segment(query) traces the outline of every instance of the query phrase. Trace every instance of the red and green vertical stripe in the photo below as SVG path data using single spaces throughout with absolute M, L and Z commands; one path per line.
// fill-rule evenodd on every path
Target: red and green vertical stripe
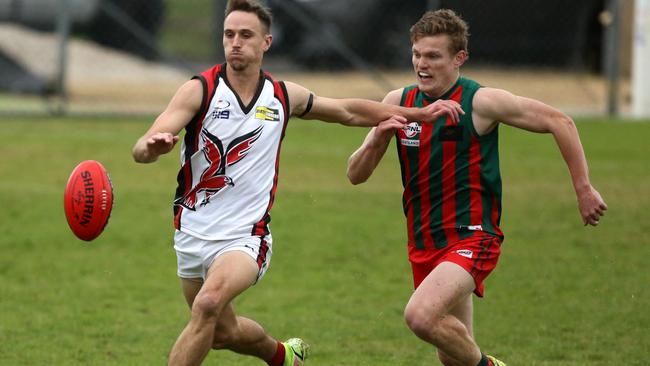
M 478 136 L 474 129 L 471 116 L 473 95 L 480 86 L 469 79 L 462 78 L 441 98 L 454 100 L 461 104 L 465 112 L 459 123 L 462 129 L 462 139 L 444 142 L 439 139 L 441 128 L 456 124 L 449 116 L 443 116 L 433 123 L 420 123 L 421 133 L 411 139 L 420 141 L 418 146 L 403 145 L 400 140 L 407 138 L 403 131 L 397 131 L 396 136 L 404 189 L 403 204 L 407 222 L 409 244 L 419 248 L 443 248 L 450 242 L 470 236 L 474 233 L 468 226 L 482 225 L 483 231 L 499 236 L 503 236 L 499 226 L 501 207 L 501 185 L 498 156 L 498 133 L 497 129 L 484 136 Z M 410 107 L 423 107 L 435 101 L 420 92 L 416 85 L 405 88 L 400 105 Z

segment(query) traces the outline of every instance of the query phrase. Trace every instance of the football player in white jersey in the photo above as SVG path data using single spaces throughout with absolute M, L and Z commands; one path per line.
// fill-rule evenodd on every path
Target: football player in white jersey
M 272 239 L 267 225 L 277 182 L 277 159 L 286 124 L 291 116 L 354 126 L 373 126 L 391 117 L 396 129 L 410 121 L 432 121 L 446 113 L 457 121 L 462 109 L 454 101 L 439 101 L 424 108 L 407 108 L 359 99 L 334 99 L 317 96 L 296 83 L 275 81 L 261 70 L 263 56 L 272 44 L 270 12 L 254 0 L 230 0 L 226 12 L 223 39 L 226 63 L 212 68 L 182 85 L 167 106 L 133 148 L 133 158 L 140 163 L 152 163 L 161 155 L 172 151 L 182 129 L 186 131 L 181 150 L 181 168 L 175 203 L 175 246 L 183 293 L 191 310 L 191 319 L 174 344 L 169 357 L 169 365 L 200 365 L 211 348 L 226 349 L 260 358 L 272 366 L 303 365 L 308 355 L 308 346 L 297 337 L 282 343 L 268 335 L 260 325 L 252 320 L 235 314 L 232 302 L 234 298 L 256 283 L 265 272 L 270 260 Z

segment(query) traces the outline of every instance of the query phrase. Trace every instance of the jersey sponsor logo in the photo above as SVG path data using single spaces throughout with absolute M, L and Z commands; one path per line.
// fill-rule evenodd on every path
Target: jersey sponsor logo
M 463 138 L 463 127 L 458 125 L 452 125 L 450 126 L 444 126 L 440 128 L 439 137 L 439 141 L 461 141 Z
M 422 129 L 422 128 L 419 123 L 415 122 L 412 122 L 405 126 L 403 130 L 407 138 L 412 138 L 421 133 Z
M 229 108 L 231 104 L 228 101 L 220 100 L 215 104 L 215 107 L 211 114 L 212 119 L 229 119 L 230 113 L 230 111 L 226 109 Z
M 280 121 L 280 116 L 279 111 L 280 110 L 271 108 L 264 106 L 257 106 L 256 109 L 255 118 L 258 119 L 266 121 L 272 121 L 276 122 Z
M 420 141 L 418 140 L 407 139 L 401 138 L 403 139 L 400 139 L 401 144 L 405 146 L 415 147 L 419 147 L 420 143 Z
M 174 205 L 179 205 L 193 211 L 196 209 L 196 204 L 200 195 L 203 194 L 203 198 L 199 206 L 205 206 L 210 202 L 210 198 L 226 187 L 235 185 L 233 179 L 226 175 L 226 168 L 239 162 L 247 155 L 253 145 L 259 138 L 262 132 L 263 126 L 261 126 L 252 131 L 234 139 L 228 146 L 224 153 L 223 144 L 219 138 L 211 134 L 205 129 L 202 130 L 200 135 L 204 145 L 202 152 L 209 165 L 203 172 L 199 181 L 188 193 L 174 201 Z
M 457 254 L 464 257 L 469 258 L 471 259 L 473 256 L 473 251 L 465 249 L 461 249 L 456 251 Z
M 215 109 L 220 110 L 226 109 L 231 105 L 230 102 L 223 100 L 218 100 L 216 104 L 215 102 Z

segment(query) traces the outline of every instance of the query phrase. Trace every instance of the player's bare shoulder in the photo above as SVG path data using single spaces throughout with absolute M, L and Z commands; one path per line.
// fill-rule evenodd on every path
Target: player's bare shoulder
M 382 101 L 383 103 L 388 104 L 396 105 L 400 105 L 401 100 L 404 90 L 404 88 L 400 88 L 391 91 L 388 93 L 386 95 Z
M 178 134 L 191 120 L 199 111 L 204 97 L 204 90 L 203 85 L 199 79 L 193 79 L 186 82 L 179 87 L 166 108 L 156 119 L 151 127 L 139 141 L 136 146 L 141 142 L 145 143 L 149 137 L 159 132 L 165 132 L 174 135 Z M 139 147 L 144 148 L 144 146 Z
M 498 112 L 502 112 L 505 108 L 506 110 L 518 107 L 516 106 L 516 96 L 510 92 L 502 89 L 487 87 L 480 87 L 475 94 L 472 103 L 472 110 L 484 115 L 494 115 Z
M 476 92 L 472 101 L 472 117 L 475 128 L 479 135 L 483 135 L 491 132 L 502 119 L 505 112 L 514 107 L 513 102 L 514 95 L 507 91 L 501 89 L 486 87 L 481 87 Z
M 189 109 L 193 109 L 197 110 L 200 108 L 203 97 L 204 90 L 203 85 L 200 80 L 195 78 L 187 81 L 180 86 L 176 92 L 173 98 L 172 102 L 177 102 Z

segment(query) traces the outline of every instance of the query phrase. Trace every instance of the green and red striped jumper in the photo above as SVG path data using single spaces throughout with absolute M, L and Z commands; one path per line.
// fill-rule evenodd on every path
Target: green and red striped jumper
M 396 142 L 401 168 L 401 175 L 404 188 L 403 206 L 407 221 L 408 239 L 409 245 L 419 249 L 442 249 L 449 243 L 472 236 L 478 230 L 503 238 L 503 233 L 499 227 L 501 211 L 501 182 L 498 149 L 498 127 L 482 137 L 477 134 L 472 119 L 472 100 L 480 85 L 472 80 L 460 77 L 453 87 L 439 99 L 450 99 L 459 103 L 465 112 L 457 126 L 449 116 L 442 116 L 432 123 L 410 122 L 406 129 L 396 131 Z M 399 105 L 409 107 L 423 107 L 438 100 L 427 96 L 414 85 L 405 88 Z

